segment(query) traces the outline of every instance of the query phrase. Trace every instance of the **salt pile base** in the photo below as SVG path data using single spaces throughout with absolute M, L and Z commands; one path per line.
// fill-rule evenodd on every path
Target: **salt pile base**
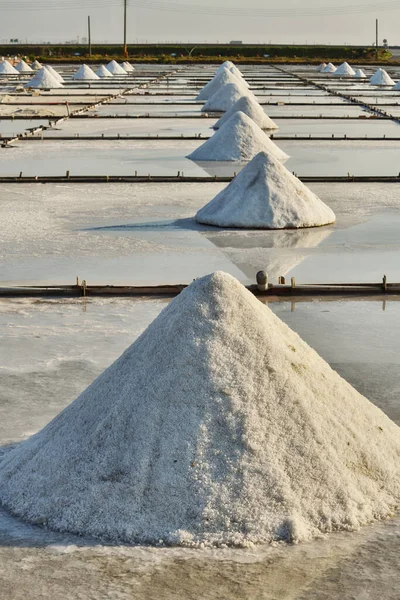
M 88 66 L 89 65 L 84 64 L 73 74 L 72 79 L 77 80 L 97 80 L 101 78 Z
M 265 133 L 255 122 L 242 112 L 236 112 L 232 116 L 222 127 L 217 130 L 215 134 L 191 154 L 187 157 L 193 160 L 202 161 L 246 161 L 251 160 L 259 152 L 264 151 L 272 155 L 278 160 L 285 160 L 289 158 Z
M 115 75 L 119 75 L 126 76 L 127 74 L 125 70 L 114 60 L 111 61 L 111 62 L 106 65 L 106 67 L 110 72 L 111 74 Z
M 21 74 L 6 60 L 3 60 L 0 64 L 0 74 L 5 75 L 17 75 Z
M 345 381 L 295 333 L 230 275 L 218 272 L 195 281 L 171 302 L 131 347 L 78 398 L 40 432 L 5 454 L 0 464 L 0 497 L 3 505 L 26 520 L 59 531 L 130 543 L 245 546 L 276 541 L 301 541 L 333 530 L 354 530 L 371 521 L 391 516 L 400 503 L 400 429 Z
M 96 75 L 100 78 L 113 77 L 113 74 L 103 65 L 102 64 L 96 72 Z
M 43 66 L 34 76 L 30 81 L 25 84 L 25 87 L 29 88 L 46 89 L 53 89 L 62 88 L 63 84 L 58 81 L 50 71 Z
M 254 97 L 246 96 L 239 99 L 216 123 L 213 128 L 216 129 L 220 128 L 234 113 L 241 111 L 254 121 L 261 129 L 270 130 L 278 129 L 278 127 L 271 118 L 267 116 L 263 109 Z
M 393 81 L 386 71 L 380 68 L 377 69 L 377 70 L 372 76 L 369 80 L 370 85 L 381 86 L 393 86 L 395 82 Z
M 346 62 L 344 62 L 338 67 L 334 73 L 334 76 L 340 77 L 351 77 L 355 75 L 355 72 L 350 65 Z
M 34 71 L 33 70 L 22 58 L 19 63 L 16 65 L 15 69 L 20 73 L 31 73 Z
M 228 110 L 242 97 L 254 97 L 252 93 L 239 82 L 237 83 L 233 82 L 225 85 L 218 90 L 203 106 L 201 110 L 203 112 L 224 112 Z
M 224 86 L 230 83 L 238 84 L 240 87 L 244 87 L 236 76 L 228 70 L 224 69 L 206 84 L 199 93 L 196 98 L 197 101 L 203 100 L 207 100 L 211 97 L 217 92 Z
M 331 63 L 328 63 L 325 67 L 321 72 L 324 73 L 332 73 L 336 71 L 336 67 Z
M 354 75 L 355 78 L 364 79 L 366 78 L 366 75 L 362 69 L 357 69 Z
M 196 214 L 196 220 L 200 223 L 224 227 L 266 229 L 274 229 L 316 227 L 329 224 L 335 222 L 335 213 L 324 203 L 296 177 L 289 172 L 284 166 L 271 156 L 264 152 L 260 152 L 230 183 L 230 184 Z

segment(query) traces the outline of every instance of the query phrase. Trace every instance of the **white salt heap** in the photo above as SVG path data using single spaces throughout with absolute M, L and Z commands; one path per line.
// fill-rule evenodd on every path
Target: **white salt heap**
M 315 70 L 318 72 L 320 72 L 326 67 L 326 63 L 324 62 L 322 63 L 318 66 L 317 66 Z
M 46 89 L 51 89 L 62 88 L 63 84 L 59 82 L 49 70 L 44 67 L 42 67 L 34 76 L 30 81 L 25 84 L 25 87 L 29 88 Z
M 246 161 L 250 160 L 257 154 L 262 151 L 269 153 L 278 160 L 285 160 L 289 158 L 265 133 L 255 122 L 242 112 L 236 112 L 232 116 L 217 132 L 192 153 L 187 157 L 193 160 L 202 161 Z
M 237 68 L 235 64 L 230 61 L 226 61 L 217 69 L 216 74 L 217 74 L 224 70 L 224 69 L 229 71 L 241 80 L 243 84 L 247 87 L 249 87 L 249 85 L 245 79 L 244 79 L 243 75 L 239 69 Z
M 233 82 L 225 85 L 218 90 L 203 106 L 201 110 L 203 112 L 224 112 L 228 110 L 242 97 L 254 97 L 251 91 L 244 87 L 240 82 L 237 83 Z
M 269 229 L 299 228 L 321 226 L 335 222 L 335 216 L 332 210 L 326 205 L 297 178 L 288 171 L 281 163 L 265 152 L 260 152 L 252 160 L 220 193 L 196 214 L 196 220 L 201 223 L 223 227 Z
M 366 78 L 366 75 L 362 69 L 357 69 L 354 76 L 355 78 L 364 79 Z
M 60 83 L 64 83 L 64 80 L 62 76 L 50 65 L 45 65 L 45 67 L 44 68 L 50 72 L 56 80 L 57 79 Z
M 33 72 L 33 69 L 22 59 L 21 59 L 15 68 L 19 73 L 29 73 Z
M 337 68 L 333 75 L 339 77 L 351 77 L 355 75 L 355 72 L 353 68 L 346 62 L 344 62 Z
M 400 80 L 393 86 L 392 90 L 396 90 L 394 91 L 400 90 Z
M 271 120 L 257 101 L 255 97 L 247 96 L 240 98 L 231 108 L 226 111 L 224 115 L 217 121 L 213 128 L 216 129 L 220 128 L 234 113 L 241 111 L 254 121 L 261 129 L 268 130 L 278 129 L 278 125 L 276 125 L 272 119 Z
M 336 71 L 336 67 L 331 63 L 328 63 L 322 71 L 322 73 L 332 73 Z
M 279 540 L 302 541 L 326 532 L 357 529 L 363 524 L 392 515 L 400 503 L 400 428 L 346 382 L 295 333 L 230 275 L 218 272 L 195 281 L 163 310 L 136 342 L 77 399 L 40 432 L 4 455 L 0 465 L 0 497 L 3 505 L 27 521 L 61 531 L 104 538 L 113 542 L 196 545 L 231 545 L 242 546 Z
M 226 69 L 214 76 L 214 78 L 204 86 L 197 96 L 195 100 L 207 100 L 227 84 L 232 83 L 244 88 L 240 80 L 232 73 Z
M 18 75 L 20 74 L 8 61 L 4 59 L 0 64 L 0 74 L 11 75 Z
M 42 68 L 42 64 L 39 61 L 35 60 L 32 64 L 32 69 L 34 70 L 38 70 Z
M 380 68 L 377 69 L 377 70 L 372 76 L 369 80 L 370 85 L 381 86 L 391 86 L 395 83 L 391 78 L 386 71 Z
M 134 67 L 128 62 L 126 61 L 122 63 L 121 66 L 123 68 L 125 72 L 129 73 L 134 71 L 135 70 Z
M 72 79 L 77 80 L 97 80 L 101 78 L 88 66 L 89 65 L 84 64 L 73 74 Z
M 113 77 L 112 73 L 103 65 L 101 65 L 96 72 L 96 75 L 100 78 Z
M 110 72 L 111 74 L 116 75 L 122 75 L 126 76 L 127 74 L 125 70 L 114 60 L 113 60 L 105 66 Z

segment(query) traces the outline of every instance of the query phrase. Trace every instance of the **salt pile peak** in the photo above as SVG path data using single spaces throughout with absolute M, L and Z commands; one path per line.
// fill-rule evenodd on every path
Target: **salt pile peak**
M 41 431 L 5 454 L 0 463 L 0 498 L 3 505 L 27 521 L 56 530 L 128 543 L 244 546 L 275 541 L 303 541 L 326 532 L 357 529 L 363 524 L 392 515 L 400 504 L 400 430 L 393 422 L 331 369 L 325 361 L 231 275 L 218 272 L 195 281 L 163 310 L 137 341 L 86 390 Z
M 395 83 L 391 78 L 386 71 L 380 68 L 377 69 L 377 70 L 372 76 L 369 80 L 370 85 L 381 86 L 391 86 Z
M 22 59 L 21 59 L 15 68 L 19 73 L 29 73 L 33 72 L 33 69 Z
M 216 74 L 220 72 L 224 69 L 228 70 L 238 77 L 238 78 L 244 82 L 246 86 L 248 86 L 247 82 L 245 80 L 241 71 L 237 68 L 235 64 L 230 61 L 226 61 L 217 69 Z
M 114 75 L 122 75 L 126 76 L 127 74 L 125 70 L 114 60 L 111 60 L 106 66 L 107 69 Z
M 97 80 L 101 78 L 88 66 L 89 65 L 84 64 L 73 74 L 72 79 L 77 80 Z
M 4 59 L 0 64 L 0 74 L 7 75 L 18 75 L 20 74 L 8 61 Z
M 232 82 L 234 83 L 229 83 L 220 88 L 216 93 L 210 97 L 203 106 L 201 110 L 202 112 L 206 112 L 210 111 L 215 112 L 224 112 L 231 108 L 240 98 L 250 96 L 254 97 L 252 93 L 239 82 Z
M 57 79 L 60 83 L 64 83 L 64 80 L 62 76 L 50 65 L 45 65 L 45 67 L 44 68 L 50 72 L 56 80 Z
M 322 71 L 324 73 L 332 73 L 336 71 L 336 67 L 331 63 L 328 63 Z
M 25 87 L 29 88 L 46 89 L 53 89 L 62 88 L 63 84 L 55 78 L 53 74 L 49 70 L 44 67 L 41 68 L 34 76 L 30 81 L 25 84 Z
M 218 129 L 235 113 L 241 111 L 253 120 L 261 129 L 270 130 L 278 129 L 278 125 L 268 116 L 257 101 L 255 97 L 246 96 L 240 98 L 231 108 L 226 111 L 224 115 L 214 124 L 214 129 Z
M 321 63 L 321 64 L 317 66 L 315 70 L 318 72 L 320 72 L 326 67 L 326 63 L 325 62 Z
M 227 122 L 220 128 L 211 137 L 192 153 L 187 157 L 193 160 L 202 161 L 249 161 L 257 154 L 262 151 L 272 154 L 278 160 L 285 160 L 289 158 L 265 133 L 253 120 L 240 111 L 233 114 Z
M 121 66 L 123 68 L 125 72 L 129 73 L 134 71 L 135 70 L 134 67 L 128 62 L 126 61 L 122 63 Z
M 355 73 L 354 78 L 363 79 L 367 78 L 366 77 L 366 75 L 362 69 L 357 69 Z
M 338 67 L 334 73 L 334 76 L 351 77 L 355 75 L 355 72 L 353 68 L 346 62 L 344 62 Z
M 224 69 L 223 71 L 216 75 L 215 75 L 213 79 L 204 86 L 197 96 L 195 100 L 207 100 L 227 84 L 232 83 L 239 85 L 240 87 L 244 87 L 239 79 L 232 73 L 228 70 Z
M 244 168 L 220 193 L 196 214 L 196 220 L 200 223 L 224 227 L 267 229 L 275 229 L 317 227 L 335 222 L 335 216 L 332 210 L 326 205 L 297 178 L 293 175 L 278 161 L 266 152 L 259 152 Z
M 96 75 L 100 78 L 113 77 L 113 74 L 108 70 L 106 66 L 102 65 L 101 65 L 96 72 Z

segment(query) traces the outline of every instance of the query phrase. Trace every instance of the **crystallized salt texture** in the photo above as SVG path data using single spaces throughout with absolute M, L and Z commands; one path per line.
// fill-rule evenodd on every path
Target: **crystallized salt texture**
M 321 226 L 335 222 L 335 216 L 332 210 L 326 205 L 297 178 L 293 175 L 277 160 L 265 152 L 260 152 L 249 163 L 220 193 L 196 214 L 196 220 L 200 223 L 224 227 L 268 229 L 300 228 Z
M 214 135 L 205 142 L 191 154 L 187 157 L 193 160 L 202 161 L 246 161 L 251 160 L 259 152 L 264 151 L 272 155 L 278 160 L 285 160 L 289 158 L 265 133 L 255 122 L 242 112 L 236 112 L 232 116 L 225 124 L 214 133 Z
M 103 65 L 101 65 L 96 72 L 96 75 L 100 78 L 113 77 L 112 73 Z
M 199 93 L 195 99 L 199 101 L 202 100 L 207 100 L 211 97 L 217 92 L 224 86 L 229 83 L 233 83 L 243 88 L 244 86 L 237 77 L 228 70 L 225 69 L 214 77 L 211 81 L 206 84 Z
M 4 506 L 27 521 L 56 530 L 107 539 L 114 542 L 191 545 L 248 545 L 276 541 L 301 541 L 326 532 L 357 529 L 363 524 L 392 515 L 400 503 L 400 428 L 346 382 L 296 334 L 232 276 L 218 272 L 195 281 L 172 301 L 129 349 L 71 404 L 41 431 L 5 454 L 0 464 L 0 499 Z
M 328 63 L 322 71 L 324 73 L 332 73 L 336 71 L 336 67 L 331 63 Z
M 29 73 L 33 72 L 33 69 L 22 59 L 21 59 L 15 68 L 19 73 Z
M 228 110 L 242 97 L 254 97 L 251 91 L 246 88 L 238 82 L 239 83 L 233 82 L 234 83 L 229 83 L 221 87 L 203 106 L 201 110 L 203 112 L 224 112 Z
M 32 69 L 34 70 L 38 70 L 42 68 L 42 64 L 39 61 L 35 60 L 32 64 Z
M 88 66 L 89 65 L 84 64 L 73 74 L 72 79 L 77 80 L 97 80 L 101 78 Z
M 315 70 L 318 72 L 320 72 L 326 67 L 326 63 L 325 62 L 321 63 L 321 64 L 317 66 Z
M 278 129 L 278 125 L 275 124 L 273 120 L 268 117 L 263 109 L 257 101 L 255 97 L 246 96 L 240 98 L 231 108 L 226 111 L 224 115 L 217 121 L 213 128 L 216 129 L 220 128 L 234 113 L 241 111 L 249 117 L 262 129 L 269 130 Z
M 395 83 L 391 78 L 386 71 L 380 68 L 377 69 L 377 70 L 372 76 L 369 80 L 370 85 L 381 86 L 391 86 Z
M 366 75 L 362 69 L 357 69 L 355 73 L 354 78 L 365 79 L 366 77 Z
M 113 60 L 105 67 L 114 75 L 122 75 L 126 76 L 127 74 L 125 70 L 114 60 Z
M 8 61 L 4 59 L 0 64 L 0 74 L 11 75 L 18 75 L 20 74 Z
M 44 67 L 42 67 L 34 76 L 30 81 L 25 84 L 25 87 L 29 88 L 46 89 L 51 89 L 62 88 L 63 84 L 59 82 L 49 70 Z
M 134 71 L 135 70 L 134 67 L 128 62 L 126 61 L 122 63 L 121 66 L 123 68 L 125 72 L 129 73 Z
M 45 65 L 45 67 L 44 68 L 48 70 L 53 76 L 56 79 L 61 83 L 64 83 L 64 80 L 62 76 L 50 65 Z
M 346 62 L 344 62 L 338 67 L 334 73 L 334 76 L 351 77 L 355 75 L 355 72 L 350 65 Z

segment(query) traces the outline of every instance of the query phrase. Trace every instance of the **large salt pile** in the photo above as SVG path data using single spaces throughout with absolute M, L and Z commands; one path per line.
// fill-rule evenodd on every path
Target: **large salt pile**
M 253 120 L 261 129 L 268 130 L 278 129 L 278 125 L 276 125 L 272 119 L 271 120 L 254 97 L 248 96 L 240 98 L 231 108 L 226 111 L 224 115 L 217 121 L 213 128 L 216 129 L 220 128 L 234 113 L 241 111 Z
M 33 69 L 22 59 L 21 59 L 15 68 L 19 73 L 32 73 L 33 71 Z
M 72 79 L 77 80 L 97 80 L 101 78 L 88 66 L 89 65 L 84 64 L 73 74 Z
M 228 70 L 224 69 L 223 71 L 216 75 L 215 75 L 213 79 L 204 86 L 197 96 L 195 100 L 207 100 L 227 84 L 233 83 L 243 88 L 245 87 L 237 77 L 232 73 Z
M 121 66 L 124 70 L 125 72 L 130 73 L 134 71 L 135 70 L 134 67 L 128 62 L 126 61 L 122 63 Z
M 32 69 L 34 70 L 38 70 L 42 68 L 42 64 L 39 61 L 35 60 L 32 64 Z
M 114 60 L 110 61 L 106 66 L 106 67 L 110 72 L 111 74 L 116 75 L 122 75 L 126 76 L 127 74 L 125 70 Z
M 318 72 L 320 72 L 326 67 L 326 63 L 325 62 L 321 63 L 321 64 L 317 66 L 315 70 Z
M 53 74 L 49 70 L 44 67 L 41 68 L 34 76 L 30 81 L 25 84 L 25 87 L 29 88 L 46 89 L 51 89 L 62 88 L 63 84 L 55 78 Z
M 251 161 L 230 183 L 230 184 L 196 214 L 196 220 L 201 223 L 223 227 L 270 229 L 298 228 L 322 226 L 335 222 L 335 216 L 332 210 L 326 205 L 297 178 L 288 171 L 281 163 L 265 152 L 260 152 Z
M 366 77 L 366 75 L 362 69 L 357 69 L 355 73 L 354 78 L 363 79 L 367 78 Z
M 254 121 L 242 112 L 236 112 L 231 117 L 217 132 L 192 153 L 187 157 L 193 160 L 202 161 L 246 161 L 250 160 L 257 154 L 262 151 L 269 153 L 278 160 L 285 160 L 289 158 L 265 133 Z
M 56 80 L 57 79 L 60 83 L 64 83 L 64 80 L 62 76 L 50 65 L 45 65 L 45 67 L 44 68 L 50 72 Z
M 332 63 L 328 63 L 325 67 L 321 72 L 324 73 L 332 73 L 336 71 L 336 68 Z
M 224 70 L 228 70 L 229 71 L 237 77 L 246 87 L 250 87 L 246 80 L 244 79 L 243 75 L 239 69 L 237 68 L 235 64 L 230 61 L 226 61 L 216 70 L 216 75 L 220 73 Z
M 376 86 L 391 86 L 395 83 L 391 78 L 386 71 L 380 68 L 377 69 L 377 70 L 372 76 L 369 80 L 369 84 Z
M 391 516 L 400 505 L 400 430 L 387 416 L 336 374 L 324 360 L 232 276 L 218 272 L 195 281 L 172 301 L 131 347 L 77 399 L 40 432 L 7 453 L 0 463 L 0 498 L 4 506 L 27 521 L 60 531 L 103 538 L 114 542 L 195 545 L 247 545 L 278 540 L 301 541 L 326 532 L 357 529 L 370 521 Z
M 96 75 L 100 78 L 102 78 L 113 77 L 112 73 L 103 65 L 101 65 L 96 72 Z
M 220 88 L 203 106 L 201 110 L 203 112 L 224 112 L 228 110 L 242 97 L 254 97 L 251 91 L 238 82 L 239 83 L 229 83 Z
M 333 75 L 333 76 L 342 77 L 352 77 L 356 74 L 355 73 L 354 69 L 346 62 L 344 62 L 337 68 Z
M 0 74 L 4 75 L 18 75 L 20 74 L 8 61 L 4 59 L 0 64 Z

